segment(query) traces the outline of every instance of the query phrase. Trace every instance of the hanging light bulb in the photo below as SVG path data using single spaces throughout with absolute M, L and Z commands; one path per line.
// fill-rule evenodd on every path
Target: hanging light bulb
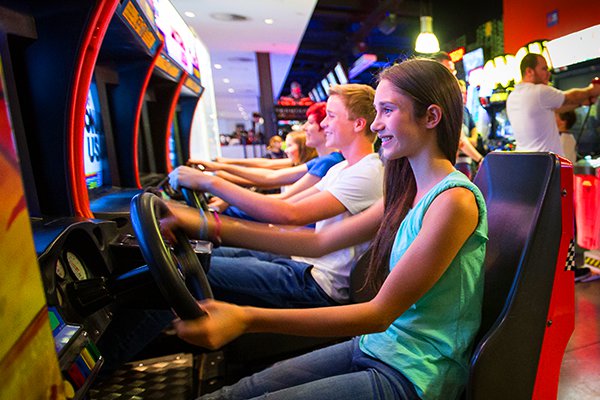
M 435 53 L 440 51 L 439 43 L 437 38 L 433 32 L 432 25 L 432 16 L 420 16 L 420 33 L 416 40 L 415 46 L 415 50 L 420 53 L 427 54 Z

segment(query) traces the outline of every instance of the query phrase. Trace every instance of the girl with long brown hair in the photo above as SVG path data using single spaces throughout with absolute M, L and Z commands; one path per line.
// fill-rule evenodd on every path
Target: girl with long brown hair
M 462 102 L 457 80 L 442 64 L 426 59 L 411 59 L 381 72 L 374 102 L 378 114 L 370 128 L 379 135 L 386 164 L 385 198 L 366 210 L 316 234 L 257 224 L 240 224 L 228 219 L 220 228 L 212 218 L 208 224 L 209 238 L 220 232 L 225 243 L 298 255 L 315 256 L 374 238 L 369 281 L 380 289 L 373 299 L 364 303 L 308 309 L 270 309 L 240 306 L 209 300 L 198 304 L 208 315 L 192 321 L 175 321 L 177 334 L 186 341 L 210 348 L 218 348 L 240 335 L 249 332 L 270 332 L 310 336 L 359 336 L 349 341 L 282 362 L 203 398 L 249 399 L 263 396 L 274 399 L 450 399 L 458 397 L 467 379 L 469 358 L 480 321 L 487 222 L 485 204 L 479 189 L 454 168 L 462 116 Z M 163 222 L 165 228 L 172 224 L 182 226 L 190 233 L 198 232 L 199 218 L 186 209 L 174 208 L 174 217 Z

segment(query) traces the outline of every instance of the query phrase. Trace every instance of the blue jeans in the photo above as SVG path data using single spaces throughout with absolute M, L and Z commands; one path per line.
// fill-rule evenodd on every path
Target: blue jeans
M 310 273 L 311 265 L 293 260 L 287 256 L 238 248 L 220 247 L 212 252 L 210 269 L 208 275 L 209 281 L 216 299 L 242 305 L 249 305 L 273 308 L 290 308 L 331 306 L 337 304 L 319 286 Z
M 221 213 L 224 215 L 250 221 L 258 221 L 258 220 L 252 217 L 237 207 L 233 206 L 229 206 L 226 210 Z M 306 227 L 312 228 L 314 229 L 316 225 L 314 224 L 316 223 L 310 223 L 312 224 L 307 224 Z
M 251 221 L 256 221 L 256 219 L 252 217 L 237 207 L 233 206 L 229 206 L 226 210 L 222 212 L 223 215 L 227 215 L 228 216 L 246 220 Z
M 333 400 L 362 399 L 366 400 L 381 399 L 408 400 L 419 399 L 413 386 L 404 375 L 380 361 L 365 354 L 358 348 L 358 337 L 349 341 L 328 347 L 297 357 L 277 363 L 265 370 L 243 379 L 231 386 L 224 387 L 213 393 L 202 396 L 200 400 L 231 399 L 259 399 L 288 400 L 292 399 Z

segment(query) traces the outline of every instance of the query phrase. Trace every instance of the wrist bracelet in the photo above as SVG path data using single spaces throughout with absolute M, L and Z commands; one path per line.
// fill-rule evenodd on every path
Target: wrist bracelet
M 214 234 L 213 244 L 215 247 L 219 247 L 221 245 L 222 241 L 220 234 L 221 234 L 221 227 L 222 223 L 219 216 L 218 212 L 213 211 L 212 214 L 215 221 L 215 225 Z
M 208 226 L 208 220 L 204 210 L 200 207 L 199 212 L 201 221 L 199 231 L 199 239 L 203 240 L 208 239 L 208 235 L 209 231 Z

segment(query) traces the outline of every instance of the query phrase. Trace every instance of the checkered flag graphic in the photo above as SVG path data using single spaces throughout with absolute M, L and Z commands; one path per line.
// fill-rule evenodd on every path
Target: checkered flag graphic
M 570 242 L 567 256 L 566 261 L 565 270 L 573 270 L 576 268 L 575 261 L 575 245 L 574 240 L 573 238 Z

